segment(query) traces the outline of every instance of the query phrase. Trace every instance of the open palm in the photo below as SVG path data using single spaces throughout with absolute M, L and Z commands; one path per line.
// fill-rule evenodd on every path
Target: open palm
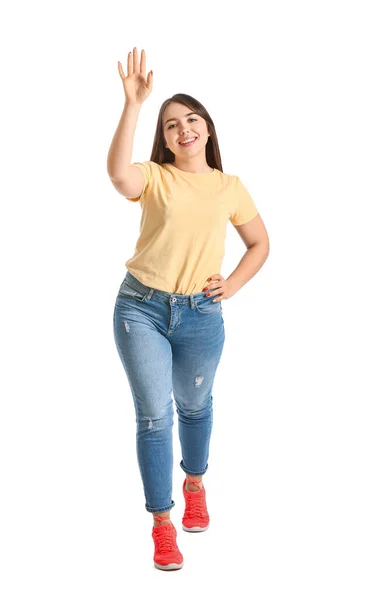
M 142 104 L 152 92 L 153 74 L 151 70 L 146 79 L 146 54 L 144 50 L 141 51 L 141 59 L 139 65 L 138 58 L 138 53 L 137 48 L 133 48 L 133 55 L 129 51 L 127 62 L 127 75 L 125 75 L 121 64 L 118 60 L 118 69 L 122 80 L 127 103 L 137 103 Z

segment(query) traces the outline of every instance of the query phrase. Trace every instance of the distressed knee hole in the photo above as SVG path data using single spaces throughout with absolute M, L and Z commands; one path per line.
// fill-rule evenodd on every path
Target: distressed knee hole
M 195 379 L 195 387 L 199 387 L 201 384 L 204 378 L 203 376 L 197 376 Z
M 124 321 L 125 328 L 128 333 L 130 331 L 130 327 L 127 321 Z

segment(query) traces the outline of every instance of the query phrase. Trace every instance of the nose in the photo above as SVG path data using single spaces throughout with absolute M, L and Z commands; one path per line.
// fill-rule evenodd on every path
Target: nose
M 185 127 L 181 127 L 179 131 L 180 131 L 179 135 L 181 136 L 185 133 L 183 132 L 188 133 L 189 133 L 189 131 L 186 127 L 186 130 Z

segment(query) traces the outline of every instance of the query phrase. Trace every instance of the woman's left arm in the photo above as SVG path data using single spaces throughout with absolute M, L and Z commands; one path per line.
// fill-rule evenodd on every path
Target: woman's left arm
M 230 285 L 231 290 L 235 293 L 255 275 L 265 262 L 270 252 L 269 237 L 265 226 L 259 214 L 257 214 L 252 220 L 244 224 L 234 226 L 246 246 L 247 250 L 236 268 L 227 279 Z
M 208 285 L 202 289 L 209 292 L 205 296 L 217 296 L 212 300 L 215 302 L 230 298 L 248 281 L 255 275 L 267 259 L 270 250 L 268 234 L 264 224 L 259 214 L 245 224 L 234 225 L 245 245 L 247 250 L 236 268 L 226 280 L 221 274 L 213 274 L 207 280 Z

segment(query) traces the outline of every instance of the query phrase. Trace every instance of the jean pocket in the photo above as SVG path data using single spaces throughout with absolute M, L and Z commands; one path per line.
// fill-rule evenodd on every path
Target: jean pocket
M 145 300 L 147 294 L 140 291 L 136 289 L 124 280 L 120 286 L 116 302 L 118 303 L 118 299 L 133 299 L 142 302 Z
M 213 302 L 214 297 L 202 297 L 201 299 L 196 302 L 196 310 L 202 314 L 214 314 L 220 311 L 222 311 L 221 302 L 222 301 L 219 301 Z

